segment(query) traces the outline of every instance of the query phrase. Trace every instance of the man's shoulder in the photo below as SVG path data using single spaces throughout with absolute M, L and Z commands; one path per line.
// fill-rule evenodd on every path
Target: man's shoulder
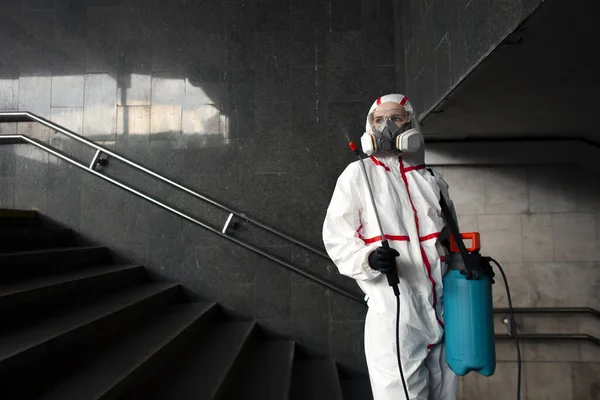
M 352 162 L 351 162 L 347 165 L 346 166 L 342 172 L 341 175 L 353 175 L 359 173 L 360 173 L 360 167 L 361 169 L 360 163 L 365 161 L 356 160 Z
M 362 180 L 362 173 L 360 163 L 362 161 L 356 160 L 351 162 L 345 166 L 343 170 L 339 175 L 337 180 L 338 184 L 344 185 L 350 183 L 355 183 Z

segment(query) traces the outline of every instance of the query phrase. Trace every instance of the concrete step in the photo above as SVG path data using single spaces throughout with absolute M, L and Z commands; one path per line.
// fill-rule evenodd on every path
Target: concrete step
M 273 400 L 286 400 L 290 389 L 291 376 L 295 349 L 294 341 L 270 340 L 253 340 L 244 351 L 241 357 L 239 365 L 231 379 L 231 384 L 226 387 L 224 393 L 217 398 L 221 400 L 241 400 L 250 399 Z
M 47 276 L 0 285 L 0 332 L 5 332 L 49 316 L 55 312 L 64 311 L 74 307 L 80 307 L 91 302 L 95 299 L 110 295 L 114 291 L 138 284 L 149 282 L 143 267 L 138 265 L 110 265 L 106 266 L 96 266 L 79 270 L 74 270 L 59 274 Z
M 342 389 L 343 395 L 343 400 L 372 400 L 373 398 L 370 382 L 368 377 L 356 377 L 358 378 L 347 379 L 341 380 Z
M 98 246 L 82 246 L 80 247 L 68 247 L 35 251 L 12 252 L 0 254 L 0 275 L 2 283 L 7 283 L 19 280 L 51 275 L 79 268 L 83 268 L 93 266 L 113 264 L 113 261 L 107 248 Z
M 192 400 L 203 399 L 210 400 L 215 399 L 220 390 L 225 390 L 230 381 L 237 359 L 249 341 L 255 322 L 233 321 L 220 321 L 213 324 L 204 332 L 193 339 L 186 351 L 185 355 L 170 366 L 165 367 L 172 373 L 162 377 L 162 382 L 157 382 L 156 386 L 149 386 L 144 394 L 139 394 L 136 398 L 148 400 Z
M 39 220 L 37 211 L 29 210 L 2 209 L 0 207 L 0 227 L 30 227 L 39 226 Z
M 99 358 L 86 365 L 40 398 L 44 400 L 70 400 L 128 399 L 143 398 L 136 395 L 155 379 L 160 379 L 161 365 L 168 359 L 180 356 L 178 350 L 186 351 L 183 345 L 189 344 L 189 336 L 210 324 L 211 318 L 218 306 L 211 303 L 185 303 L 170 306 L 138 326 L 120 339 L 118 343 L 103 352 Z
M 28 395 L 36 394 L 75 364 L 77 360 L 104 343 L 120 339 L 120 335 L 127 331 L 133 324 L 167 306 L 183 300 L 183 294 L 178 284 L 145 284 L 125 290 L 81 308 L 41 321 L 26 328 L 0 336 L 0 385 L 6 394 L 18 392 L 18 398 L 29 398 Z
M 68 229 L 29 227 L 2 228 L 0 224 L 0 253 L 47 249 L 52 247 L 73 246 L 73 232 Z
M 291 388 L 289 400 L 304 400 L 308 399 L 315 400 L 343 400 L 342 388 L 340 382 L 336 365 L 334 361 L 330 359 L 315 359 L 301 360 L 297 359 L 294 363 L 293 367 Z

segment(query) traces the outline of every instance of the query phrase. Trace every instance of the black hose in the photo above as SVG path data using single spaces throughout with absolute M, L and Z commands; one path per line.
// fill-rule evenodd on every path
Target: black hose
M 409 396 L 402 368 L 400 354 L 399 324 L 400 322 L 400 304 L 398 284 L 398 276 L 396 272 L 395 274 L 386 274 L 387 279 L 389 284 L 393 289 L 396 300 L 397 307 L 396 320 L 396 351 L 398 366 L 403 387 L 406 398 L 406 400 L 409 400 Z M 349 143 L 350 149 L 354 152 L 358 159 L 367 185 L 381 235 L 382 242 L 382 246 L 389 249 L 389 245 L 385 237 L 381 224 L 370 184 L 364 163 L 361 155 L 347 133 L 344 133 Z
M 509 287 L 506 276 L 500 264 L 495 260 L 490 258 L 490 261 L 494 263 L 500 271 L 504 281 L 507 294 L 507 298 L 509 307 L 509 313 L 511 328 L 511 335 L 513 335 L 515 341 L 517 353 L 518 379 L 517 384 L 517 400 L 520 400 L 521 386 L 521 355 L 517 332 L 512 303 Z
M 396 320 L 396 349 L 398 365 L 401 379 L 406 398 L 406 400 L 410 400 L 402 368 L 400 354 L 400 343 L 399 334 L 400 312 L 400 300 L 398 295 L 396 295 L 396 303 L 397 307 Z

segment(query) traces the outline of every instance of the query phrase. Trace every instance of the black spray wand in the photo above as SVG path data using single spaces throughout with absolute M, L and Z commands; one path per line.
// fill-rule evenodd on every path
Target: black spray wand
M 381 237 L 382 245 L 385 249 L 389 249 L 389 243 L 385 237 L 379 216 L 374 198 L 369 180 L 364 163 L 363 159 L 357 147 L 351 139 L 347 133 L 345 133 L 345 136 L 348 141 L 349 148 L 357 157 L 359 161 L 367 186 L 373 207 L 380 232 Z M 399 296 L 399 291 L 398 286 L 399 282 L 399 278 L 397 269 L 395 269 L 386 274 L 387 279 L 389 284 L 393 289 L 395 296 Z

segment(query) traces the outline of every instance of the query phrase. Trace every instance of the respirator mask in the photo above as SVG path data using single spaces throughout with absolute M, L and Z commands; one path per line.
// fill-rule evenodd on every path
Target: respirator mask
M 377 127 L 372 123 L 372 132 L 365 132 L 361 138 L 361 143 L 363 151 L 366 155 L 370 156 L 376 153 L 390 154 L 407 153 L 413 153 L 418 151 L 424 144 L 424 139 L 422 134 L 417 129 L 413 128 L 410 119 L 403 124 L 399 126 L 390 118 L 386 117 L 383 122 Z

